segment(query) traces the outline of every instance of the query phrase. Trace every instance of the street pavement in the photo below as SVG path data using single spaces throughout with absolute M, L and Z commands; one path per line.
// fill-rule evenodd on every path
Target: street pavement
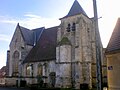
M 21 88 L 11 87 L 0 87 L 0 90 L 31 90 L 26 88 Z

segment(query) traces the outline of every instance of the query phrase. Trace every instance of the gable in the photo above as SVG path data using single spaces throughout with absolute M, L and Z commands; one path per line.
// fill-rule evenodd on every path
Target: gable
M 17 26 L 14 33 L 11 41 L 9 46 L 12 47 L 16 47 L 17 45 L 16 46 L 17 42 L 23 42 L 24 44 L 24 40 L 19 27 L 18 28 L 18 24 Z
M 15 30 L 14 34 L 10 43 L 10 46 L 14 46 L 13 44 L 18 40 L 19 38 L 19 43 L 21 39 L 21 43 L 22 42 L 27 45 L 34 46 L 34 44 L 36 44 L 39 39 L 42 32 L 44 28 L 44 27 L 39 28 L 31 30 L 27 29 L 28 28 L 23 27 L 18 24 Z M 14 43 L 13 43 L 13 42 L 14 42 Z M 11 45 L 11 44 L 12 44 L 12 45 Z

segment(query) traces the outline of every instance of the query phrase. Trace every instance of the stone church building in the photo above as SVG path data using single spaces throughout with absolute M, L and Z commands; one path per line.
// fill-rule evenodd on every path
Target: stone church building
M 50 86 L 67 88 L 72 87 L 79 88 L 83 84 L 87 84 L 89 88 L 92 88 L 92 86 L 96 85 L 96 38 L 95 40 L 96 35 L 95 33 L 94 18 L 89 18 L 83 9 L 80 5 L 77 0 L 75 0 L 70 10 L 67 15 L 62 18 L 60 18 L 61 24 L 58 26 L 53 27 L 49 28 L 42 27 L 35 29 L 31 30 L 21 26 L 18 24 L 16 27 L 14 34 L 10 43 L 10 49 L 7 53 L 8 57 L 7 56 L 8 77 L 11 78 L 11 82 L 15 84 L 17 80 L 26 80 L 27 84 L 27 85 L 32 84 L 34 84 L 38 82 L 37 77 L 40 76 L 43 80 L 43 82 Z M 99 40 L 101 49 L 102 52 L 102 45 L 101 40 Z M 99 34 L 98 35 L 100 38 Z M 10 80 L 9 83 L 10 85 Z

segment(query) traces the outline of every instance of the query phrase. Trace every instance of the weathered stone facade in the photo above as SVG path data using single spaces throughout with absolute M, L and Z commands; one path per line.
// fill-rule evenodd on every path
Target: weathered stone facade
M 21 63 L 24 59 L 27 54 L 32 48 L 34 46 L 28 45 L 26 44 L 23 37 L 19 27 L 19 24 L 16 29 L 10 44 L 10 53 L 9 68 L 9 76 L 17 76 L 22 73 L 19 72 L 19 69 L 23 69 L 18 67 L 21 67 L 18 65 L 21 65 Z
M 88 17 L 85 13 L 82 8 L 77 1 L 78 0 L 75 0 L 75 1 L 68 15 L 60 19 L 61 23 L 58 27 L 54 27 L 47 29 L 44 28 L 39 35 L 38 42 L 35 36 L 39 34 L 38 33 L 35 35 L 32 34 L 36 34 L 32 32 L 36 31 L 34 30 L 28 30 L 18 25 L 16 29 L 10 44 L 10 49 L 9 70 L 9 76 L 13 77 L 15 76 L 22 77 L 21 80 L 26 80 L 27 84 L 33 84 L 38 83 L 37 76 L 41 76 L 44 82 L 45 83 L 50 87 L 58 87 L 69 88 L 73 87 L 77 89 L 79 89 L 82 84 L 87 84 L 89 88 L 93 88 L 91 87 L 96 84 L 96 43 L 95 36 L 96 38 L 94 23 L 93 19 Z M 27 31 L 28 32 L 33 33 L 28 35 L 33 35 L 33 40 L 34 38 L 33 42 L 36 41 L 36 42 L 31 45 L 27 44 L 25 40 L 24 33 L 22 33 Z M 101 40 L 99 40 L 101 48 L 101 52 L 102 51 L 102 47 Z M 52 35 L 56 35 L 53 38 Z M 38 55 L 42 53 L 42 56 Z M 28 37 L 25 38 L 29 39 Z M 48 36 L 51 35 L 50 37 Z M 46 45 L 49 44 L 48 46 Z
M 73 82 L 73 85 L 77 88 L 79 88 L 81 83 L 82 84 L 85 83 L 89 85 L 90 88 L 92 85 L 92 71 L 91 73 L 92 64 L 93 62 L 96 66 L 95 60 L 96 61 L 95 57 L 96 52 L 95 51 L 95 32 L 94 25 L 92 19 L 91 19 L 87 17 L 82 14 L 74 16 L 73 16 L 66 18 L 61 19 L 61 24 L 58 32 L 58 36 L 57 40 L 62 43 L 62 39 L 65 37 L 67 37 L 70 43 L 70 45 L 66 45 L 66 43 L 62 45 L 58 45 L 56 50 L 57 54 L 57 56 L 61 56 L 59 57 L 57 57 L 57 61 L 60 61 L 57 63 L 60 69 L 60 71 L 64 72 L 66 74 L 62 74 L 62 76 L 61 76 L 61 72 L 59 72 L 56 74 L 60 77 L 58 78 L 67 76 L 68 78 L 69 86 L 72 86 L 72 83 L 70 82 Z M 71 25 L 70 30 L 71 31 L 67 31 L 68 24 L 70 24 Z M 72 28 L 73 23 L 75 23 L 75 30 L 72 30 L 71 26 Z M 63 85 L 65 85 L 62 87 L 67 87 L 67 86 L 64 81 Z M 95 70 L 93 71 L 96 71 L 96 68 L 94 68 Z M 58 80 L 59 82 L 62 80 Z M 66 71 L 67 69 L 67 73 Z M 63 68 L 60 68 L 61 67 Z M 95 76 L 95 73 L 94 74 Z

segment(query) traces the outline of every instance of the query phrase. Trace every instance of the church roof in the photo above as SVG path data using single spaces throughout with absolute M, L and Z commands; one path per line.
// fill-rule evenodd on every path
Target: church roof
M 31 45 L 33 46 L 35 42 L 36 43 L 40 37 L 41 34 L 44 28 L 45 27 L 43 27 L 36 29 L 30 30 L 26 28 L 19 25 L 19 27 L 21 31 L 23 38 L 26 44 Z
M 66 16 L 62 18 L 65 18 L 79 14 L 81 14 L 81 13 L 87 16 L 87 15 L 77 0 L 75 0 L 70 10 Z
M 111 37 L 106 50 L 106 53 L 110 53 L 120 51 L 120 17 L 117 21 L 116 25 L 114 29 Z
M 33 37 L 33 32 L 28 29 L 21 26 L 19 26 L 21 31 L 21 33 L 26 44 L 31 45 L 33 45 L 34 42 Z
M 43 27 L 35 29 L 32 30 L 34 35 L 34 42 L 36 42 L 36 44 L 39 39 L 42 33 L 45 28 Z
M 27 56 L 23 62 L 24 63 L 34 62 L 38 62 L 48 60 L 55 60 L 56 58 L 56 52 L 57 38 L 57 28 L 59 27 L 51 27 L 53 28 L 44 29 L 42 34 L 41 35 L 41 36 L 37 43 L 32 49 Z

